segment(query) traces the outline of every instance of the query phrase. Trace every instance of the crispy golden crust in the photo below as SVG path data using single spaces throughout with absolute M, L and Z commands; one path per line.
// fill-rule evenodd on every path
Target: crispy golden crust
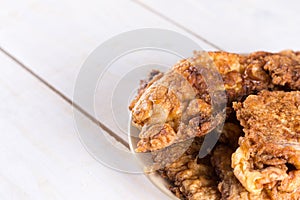
M 213 121 L 217 123 L 218 119 L 213 119 L 207 115 L 201 113 L 209 113 L 210 99 L 205 82 L 200 72 L 195 66 L 198 54 L 196 53 L 194 58 L 186 59 L 179 62 L 170 71 L 163 75 L 158 76 L 157 80 L 151 82 L 140 91 L 137 97 L 132 103 L 130 107 L 132 114 L 132 120 L 134 125 L 143 129 L 140 137 L 142 141 L 138 145 L 137 152 L 143 152 L 152 151 L 164 148 L 178 142 L 197 136 L 201 136 L 207 134 L 215 125 L 211 123 Z M 296 90 L 300 89 L 299 52 L 286 51 L 277 54 L 262 52 L 258 52 L 248 55 L 241 55 L 223 52 L 207 52 L 223 78 L 228 99 L 228 106 L 233 101 L 240 101 L 250 94 L 254 94 L 264 89 L 273 90 L 283 89 L 284 90 Z M 170 125 L 169 132 L 164 132 L 164 134 L 150 135 L 143 133 L 149 126 L 166 123 Z M 195 99 L 200 102 L 199 106 L 192 105 Z M 155 146 L 150 142 L 155 138 Z M 190 116 L 185 112 L 189 110 Z M 194 109 L 186 109 L 190 107 Z M 166 135 L 170 135 L 166 139 Z
M 281 86 L 292 90 L 300 90 L 300 59 L 299 52 L 285 51 L 277 55 L 273 55 L 265 57 L 264 60 L 266 63 L 264 66 L 264 70 L 268 71 L 268 72 L 271 77 L 272 83 L 275 85 Z
M 220 199 L 220 193 L 218 193 L 216 176 L 208 158 L 197 160 L 198 150 L 199 152 L 202 142 L 202 138 L 196 138 L 184 154 L 175 161 L 166 165 L 163 169 L 159 171 L 163 177 L 165 177 L 171 184 L 170 189 L 175 195 L 181 199 L 196 200 L 201 199 L 205 200 L 207 199 L 216 200 Z
M 182 199 L 220 199 L 221 195 L 218 191 L 218 178 L 216 175 L 209 156 L 205 158 L 196 160 L 203 141 L 203 137 L 197 137 L 192 141 L 187 141 L 175 144 L 160 151 L 152 152 L 154 162 L 158 164 L 159 167 L 163 167 L 159 171 L 162 176 L 168 180 L 171 184 L 170 190 L 178 197 Z M 218 141 L 221 143 L 225 143 L 231 145 L 231 148 L 234 148 L 238 145 L 238 138 L 242 133 L 240 126 L 231 122 L 226 122 L 222 133 L 223 137 Z M 233 150 L 230 149 L 230 151 L 222 153 L 228 157 L 230 157 Z M 226 164 L 230 167 L 231 159 Z M 214 161 L 217 158 L 215 153 Z M 233 171 L 231 168 L 231 172 L 233 175 Z
M 265 192 L 273 199 L 300 199 L 300 178 L 299 176 L 300 162 L 300 91 L 289 92 L 277 91 L 263 91 L 257 95 L 251 95 L 242 103 L 234 103 L 234 108 L 237 113 L 237 117 L 241 124 L 244 128 L 245 136 L 241 138 L 239 142 L 240 146 L 232 156 L 232 166 L 234 169 L 234 173 L 244 187 L 252 194 L 259 195 Z
M 266 200 L 270 199 L 265 191 L 260 194 L 258 195 L 250 194 L 241 184 L 237 178 L 235 176 L 231 167 L 231 156 L 234 151 L 233 149 L 223 144 L 219 144 L 214 150 L 212 154 L 211 160 L 212 164 L 215 169 L 217 174 L 219 177 L 220 181 L 218 185 L 218 188 L 221 193 L 222 200 Z
M 161 149 L 161 143 L 167 144 L 171 144 L 176 136 L 176 134 L 172 127 L 167 123 L 163 124 L 156 124 L 150 127 L 148 127 L 150 128 L 141 134 L 147 134 L 148 137 L 143 138 L 138 142 L 136 152 L 144 152 L 147 150 L 153 151 Z
M 147 88 L 148 88 L 155 82 L 160 79 L 163 75 L 163 73 L 157 70 L 152 70 L 154 71 L 151 71 L 146 79 L 140 81 L 140 85 L 136 96 L 135 97 L 131 102 L 129 106 L 129 110 L 132 110 L 135 105 Z

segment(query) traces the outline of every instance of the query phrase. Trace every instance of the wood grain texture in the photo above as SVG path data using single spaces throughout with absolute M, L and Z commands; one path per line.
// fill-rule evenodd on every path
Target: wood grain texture
M 299 25 L 300 23 L 300 3 L 296 0 L 283 1 L 277 0 L 271 0 L 261 1 L 257 0 L 251 1 L 243 1 L 237 0 L 225 1 L 219 0 L 215 1 L 195 0 L 188 0 L 183 2 L 176 0 L 168 0 L 164 1 L 156 0 L 134 0 L 144 7 L 154 10 L 164 16 L 171 19 L 177 23 L 200 35 L 209 41 L 223 49 L 229 51 L 246 53 L 247 52 L 260 50 L 277 51 L 288 49 L 300 50 L 300 39 L 299 41 L 300 29 Z
M 0 105 L 0 126 L 1 130 L 0 153 L 0 198 L 4 200 L 43 199 L 61 199 L 65 200 L 70 199 L 119 199 L 121 195 L 123 199 L 164 199 L 165 196 L 152 186 L 146 178 L 142 175 L 133 175 L 117 172 L 100 164 L 88 154 L 79 141 L 74 124 L 72 110 L 71 106 L 46 86 L 33 77 L 4 54 L 0 53 L 0 61 L 2 69 L 0 76 L 0 97 L 3 101 Z M 83 122 L 86 126 L 88 131 L 92 131 L 100 128 L 82 115 Z
M 83 63 L 91 52 L 99 45 L 116 34 L 138 28 L 164 28 L 180 32 L 194 40 L 206 50 L 216 50 L 216 46 L 228 51 L 245 52 L 260 50 L 277 51 L 288 48 L 299 50 L 300 20 L 299 2 L 295 0 L 287 1 L 240 1 L 236 0 L 211 2 L 202 0 L 170 1 L 147 0 L 73 1 L 27 0 L 29 1 L 2 1 L 0 8 L 0 46 L 30 70 L 31 74 L 0 52 L 0 97 L 3 101 L 0 105 L 0 126 L 1 130 L 0 153 L 0 199 L 18 200 L 33 199 L 121 199 L 167 199 L 143 175 L 130 175 L 117 172 L 101 165 L 88 154 L 77 137 L 73 121 L 71 102 L 76 78 Z M 76 108 L 87 114 L 80 116 L 89 131 L 102 131 L 95 123 L 95 115 L 84 108 Z M 121 133 L 111 117 L 107 117 L 104 124 L 124 139 L 128 136 Z M 111 112 L 111 106 L 104 106 L 101 115 Z M 99 91 L 105 96 L 109 91 Z
M 66 1 L 60 2 L 31 0 L 26 2 L 21 2 L 17 5 L 13 4 L 8 1 L 1 5 L 1 18 L 0 41 L 1 46 L 9 52 L 13 52 L 14 56 L 25 64 L 29 66 L 41 76 L 46 78 L 49 82 L 58 87 L 58 89 L 68 96 L 72 96 L 73 88 L 77 73 L 90 52 L 103 42 L 115 35 L 123 32 L 138 28 L 153 27 L 171 29 L 185 33 L 168 22 L 163 20 L 159 17 L 141 8 L 133 2 L 116 0 L 108 1 L 85 1 L 85 3 L 78 1 Z M 210 48 L 202 42 L 203 48 Z
M 0 27 L 0 46 L 29 68 L 36 74 L 72 101 L 75 80 L 82 65 L 88 56 L 98 45 L 117 34 L 134 29 L 151 27 L 175 30 L 188 36 L 195 40 L 204 49 L 211 50 L 216 49 L 178 27 L 156 15 L 144 9 L 132 1 L 125 0 L 99 1 L 89 0 L 84 2 L 67 0 L 58 2 L 48 1 L 28 0 L 30 1 L 16 3 L 9 1 L 1 2 Z M 104 123 L 116 133 L 121 135 L 124 140 L 127 136 L 120 132 L 118 126 L 111 120 L 111 117 L 107 117 Z M 110 106 L 108 105 L 102 107 L 104 113 L 111 113 Z M 94 113 L 83 107 L 89 114 L 95 117 Z M 107 92 L 103 90 L 103 95 Z

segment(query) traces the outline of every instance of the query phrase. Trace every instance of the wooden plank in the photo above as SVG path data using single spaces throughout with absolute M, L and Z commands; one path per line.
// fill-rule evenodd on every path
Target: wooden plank
M 0 97 L 2 101 L 0 105 L 0 126 L 1 130 L 0 153 L 0 199 L 25 199 L 100 199 L 140 199 L 162 199 L 167 198 L 162 194 L 142 175 L 133 175 L 117 172 L 100 164 L 92 158 L 83 147 L 78 138 L 74 124 L 72 109 L 68 103 L 2 53 L 0 53 L 0 64 L 2 68 L 0 76 Z M 87 131 L 92 131 L 100 128 L 83 116 L 81 116 Z
M 299 1 L 294 0 L 288 1 L 275 1 L 271 0 L 261 1 L 257 0 L 249 1 L 241 1 L 237 0 L 225 1 L 188 0 L 183 3 L 178 1 L 168 0 L 164 1 L 156 0 L 134 0 L 147 10 L 151 10 L 175 22 L 200 35 L 209 41 L 219 46 L 224 50 L 238 52 L 247 52 L 260 50 L 277 51 L 285 49 L 291 49 L 300 50 L 300 40 L 298 39 L 300 34 L 300 18 Z
M 20 61 L 38 76 L 43 78 L 48 84 L 71 100 L 73 96 L 74 86 L 78 72 L 88 55 L 99 45 L 116 34 L 138 28 L 152 27 L 169 29 L 177 31 L 186 35 L 197 42 L 204 49 L 213 50 L 214 48 L 195 37 L 156 15 L 144 9 L 132 1 L 124 0 L 100 1 L 90 0 L 83 2 L 73 1 L 69 0 L 60 2 L 31 0 L 16 4 L 11 1 L 6 1 L 1 3 L 0 12 L 0 46 Z M 105 125 L 121 136 L 125 140 L 127 137 L 114 122 L 111 116 L 105 116 Z M 103 105 L 101 109 L 100 117 L 110 113 L 111 109 L 110 105 Z M 94 113 L 87 109 L 83 105 L 83 109 L 87 111 L 91 115 L 95 116 Z M 109 91 L 102 90 L 103 96 Z
M 71 98 L 76 76 L 82 64 L 92 50 L 106 40 L 119 33 L 137 28 L 152 27 L 165 28 L 183 32 L 168 22 L 141 8 L 136 4 L 129 1 L 86 1 L 84 4 L 80 2 L 70 0 L 61 2 L 31 0 L 26 2 L 20 2 L 17 6 L 13 3 L 8 1 L 4 2 L 1 6 L 2 23 L 0 31 L 0 42 L 1 46 L 21 61 L 58 88 L 58 89 Z M 202 42 L 203 48 L 210 48 Z

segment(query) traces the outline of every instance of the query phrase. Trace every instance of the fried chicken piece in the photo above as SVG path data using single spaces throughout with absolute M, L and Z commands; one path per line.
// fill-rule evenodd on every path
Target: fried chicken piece
M 163 75 L 156 75 L 145 87 L 145 83 L 137 96 L 130 106 L 132 114 L 132 121 L 135 126 L 141 129 L 140 140 L 137 146 L 136 152 L 155 151 L 196 136 L 201 136 L 206 134 L 216 127 L 216 125 L 224 121 L 223 117 L 210 115 L 212 110 L 211 105 L 211 100 L 206 83 L 202 75 L 207 69 L 200 69 L 197 67 L 199 63 L 203 63 L 203 53 L 196 53 L 193 58 L 185 59 L 176 64 L 171 70 Z M 299 52 L 286 51 L 277 54 L 262 52 L 258 52 L 248 55 L 241 55 L 224 52 L 207 52 L 211 61 L 204 61 L 215 66 L 222 77 L 227 96 L 229 109 L 232 101 L 240 101 L 250 94 L 254 94 L 264 89 L 273 90 L 300 90 L 300 69 Z M 162 127 L 162 131 L 158 130 L 156 134 L 149 130 L 153 125 Z
M 196 159 L 204 139 L 204 137 L 197 137 L 188 141 L 178 143 L 159 151 L 152 152 L 153 158 L 155 165 L 152 169 L 159 171 L 162 176 L 171 182 L 171 190 L 175 195 L 181 199 L 219 199 L 220 197 L 217 186 L 217 177 L 211 164 L 210 155 L 202 159 Z M 226 122 L 222 131 L 223 138 L 222 136 L 218 141 L 231 145 L 231 149 L 237 147 L 239 137 L 242 133 L 241 127 L 233 122 Z M 227 156 L 231 156 L 232 150 L 229 151 Z M 229 167 L 231 162 L 229 159 Z
M 241 184 L 237 178 L 235 176 L 231 167 L 231 156 L 234 151 L 233 149 L 223 144 L 219 144 L 214 150 L 212 154 L 211 160 L 212 164 L 215 169 L 216 172 L 220 179 L 220 183 L 218 184 L 218 188 L 221 194 L 221 199 L 224 200 L 266 200 L 270 199 L 265 191 L 258 195 L 250 194 Z
M 235 152 L 232 156 L 232 165 L 236 177 L 249 193 L 256 195 L 260 195 L 265 192 L 273 199 L 300 199 L 300 118 L 300 91 L 287 92 L 281 91 L 263 91 L 256 95 L 251 95 L 242 103 L 234 103 L 233 106 L 236 111 L 238 120 L 244 128 L 245 136 L 240 138 L 239 143 L 240 147 Z
M 265 57 L 263 61 L 267 63 L 264 66 L 264 70 L 268 71 L 268 72 L 271 77 L 272 83 L 275 85 L 281 86 L 292 90 L 300 90 L 300 56 L 299 52 L 285 51 L 283 52 L 282 52 L 277 55 L 273 55 Z
M 160 150 L 151 152 L 152 156 L 153 164 L 147 167 L 145 171 L 150 172 L 164 168 L 165 166 L 174 162 L 182 156 L 182 155 L 187 154 L 189 155 L 197 153 L 198 150 L 199 152 L 200 147 L 204 140 L 204 137 L 197 137 L 181 142 L 177 143 Z M 223 127 L 222 132 L 222 133 L 219 139 L 219 143 L 225 144 L 229 146 L 233 149 L 236 149 L 238 146 L 238 140 L 240 136 L 242 136 L 243 132 L 241 126 L 235 122 L 226 122 Z
M 131 102 L 129 106 L 129 110 L 132 110 L 135 105 L 147 88 L 148 88 L 155 82 L 160 79 L 163 75 L 163 73 L 157 70 L 153 70 L 149 73 L 148 77 L 144 80 L 142 80 L 141 79 L 139 88 L 137 94 L 137 95 Z
M 169 163 L 162 169 L 158 172 L 171 183 L 170 189 L 177 197 L 181 199 L 194 200 L 205 200 L 207 199 L 216 200 L 220 199 L 220 193 L 218 192 L 217 185 L 216 176 L 208 158 L 198 160 L 197 156 L 204 138 L 195 138 L 195 139 L 186 151 L 177 159 L 171 163 Z M 161 159 L 160 154 L 157 160 Z

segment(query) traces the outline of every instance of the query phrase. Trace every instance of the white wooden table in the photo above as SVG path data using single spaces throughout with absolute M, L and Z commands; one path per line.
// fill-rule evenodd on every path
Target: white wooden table
M 109 0 L 90 0 L 82 1 L 66 0 L 60 1 L 42 0 L 31 0 L 21 1 L 0 0 L 0 96 L 2 101 L 0 105 L 0 196 L 0 200 L 47 199 L 90 199 L 168 199 L 142 175 L 133 175 L 117 172 L 102 165 L 92 158 L 83 147 L 78 138 L 74 126 L 71 102 L 76 77 L 82 64 L 92 50 L 100 44 L 114 35 L 129 30 L 148 27 L 163 28 L 178 31 L 193 39 L 206 50 L 215 50 L 219 49 L 237 52 L 246 52 L 258 50 L 280 51 L 286 48 L 300 50 L 300 1 L 249 0 L 245 1 L 235 0 L 227 1 L 219 0 L 215 1 L 189 0 L 184 1 L 164 0 Z M 83 113 L 86 125 L 99 130 L 97 125 Z

